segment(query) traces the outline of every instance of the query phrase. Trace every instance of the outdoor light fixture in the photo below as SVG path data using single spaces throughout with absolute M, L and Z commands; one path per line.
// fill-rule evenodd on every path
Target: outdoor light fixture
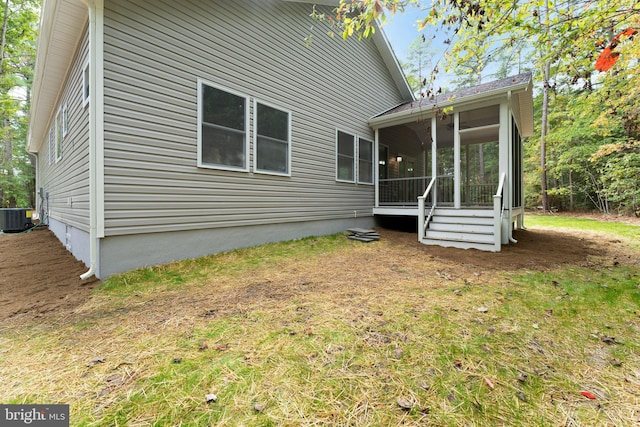
M 382 166 L 386 165 L 386 160 L 379 160 L 379 165 L 383 165 Z
M 397 156 L 396 159 L 397 162 L 402 162 L 403 158 L 402 160 L 402 156 Z

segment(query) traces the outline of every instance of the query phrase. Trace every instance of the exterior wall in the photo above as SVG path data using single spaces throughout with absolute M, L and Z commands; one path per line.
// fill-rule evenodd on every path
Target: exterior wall
M 102 276 L 133 267 L 271 241 L 339 231 L 335 224 L 352 224 L 354 216 L 371 218 L 374 201 L 374 185 L 336 182 L 336 128 L 374 140 L 368 119 L 403 100 L 372 41 L 329 39 L 325 25 L 308 17 L 313 5 L 272 0 L 222 1 L 195 0 L 179 4 L 169 0 L 105 0 L 105 178 L 105 237 L 100 247 Z M 198 78 L 292 112 L 291 177 L 197 168 L 197 86 Z M 161 248 L 162 254 L 141 255 L 150 248 Z M 313 31 L 314 37 L 309 48 L 304 41 Z M 128 253 L 123 244 L 136 250 Z
M 58 160 L 50 159 L 48 133 L 38 153 L 38 187 L 36 197 L 39 211 L 48 215 L 50 227 L 66 247 L 79 259 L 87 263 L 89 258 L 87 239 L 89 226 L 88 135 L 88 109 L 83 105 L 82 88 L 82 72 L 88 56 L 88 33 L 85 29 L 76 49 L 76 53 L 61 91 L 56 110 L 50 120 L 49 129 L 56 129 L 56 114 L 66 103 L 68 118 L 68 132 L 62 140 L 62 157 Z
M 373 218 L 369 217 L 289 223 L 281 223 L 240 227 L 213 228 L 200 230 L 192 230 L 161 233 L 147 233 L 134 235 L 114 236 L 103 238 L 100 249 L 100 271 L 97 276 L 101 278 L 145 266 L 155 265 L 172 261 L 197 257 L 202 255 L 226 251 L 238 248 L 250 247 L 273 242 L 296 239 L 304 237 L 337 233 L 352 227 L 367 228 L 375 226 Z

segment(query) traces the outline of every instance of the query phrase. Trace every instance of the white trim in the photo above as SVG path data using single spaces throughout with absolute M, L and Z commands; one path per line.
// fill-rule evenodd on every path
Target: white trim
M 250 172 L 249 162 L 250 150 L 250 97 L 244 94 L 210 82 L 197 77 L 197 163 L 197 167 L 201 168 L 241 172 Z M 244 150 L 245 150 L 244 167 L 237 167 L 219 164 L 205 163 L 202 160 L 202 125 L 203 121 L 202 112 L 202 104 L 204 91 L 203 89 L 204 85 L 226 92 L 239 97 L 244 98 L 245 108 Z
M 82 95 L 82 106 L 85 107 L 89 104 L 91 95 L 91 76 L 90 78 L 91 73 L 90 60 L 86 60 L 82 68 L 82 85 L 81 89 Z
M 68 107 L 67 103 L 64 103 L 62 110 L 62 127 L 63 125 L 62 131 L 62 135 L 64 139 L 68 133 Z
M 367 185 L 375 185 L 375 173 L 377 169 L 375 160 L 376 156 L 374 152 L 375 147 L 375 142 L 369 138 L 358 136 L 357 139 L 357 148 L 356 153 L 357 157 L 356 161 L 357 165 L 357 174 L 356 179 L 358 184 Z M 371 145 L 371 182 L 361 181 L 360 176 L 360 140 L 368 141 Z
M 93 95 L 93 102 L 87 102 L 89 106 L 89 180 L 90 184 L 89 211 L 90 223 L 89 227 L 90 261 L 89 270 L 79 277 L 84 280 L 96 274 L 100 275 L 99 254 L 100 239 L 105 236 L 104 211 L 104 72 L 103 68 L 104 58 L 104 0 L 84 0 L 89 12 L 89 58 L 85 66 L 89 71 L 87 76 L 83 67 L 83 99 L 85 92 L 85 77 L 89 78 L 89 96 L 86 101 Z
M 461 176 L 461 168 L 460 161 L 461 163 L 460 145 L 461 147 L 460 140 L 461 142 L 460 133 L 460 112 L 455 112 L 454 115 L 454 183 L 454 205 L 455 209 L 460 209 L 461 205 L 461 196 L 460 192 Z
M 335 165 L 336 169 L 335 174 L 335 178 L 337 182 L 352 183 L 356 184 L 357 170 L 357 134 L 336 127 L 335 136 Z M 339 179 L 339 153 L 338 149 L 339 139 L 338 137 L 339 133 L 342 133 L 353 137 L 353 159 L 352 163 L 353 171 L 353 179 L 351 180 Z
M 291 158 L 292 148 L 292 112 L 279 106 L 253 98 L 253 136 L 252 140 L 253 144 L 253 171 L 256 173 L 269 175 L 284 176 L 290 177 L 292 173 L 291 168 L 292 162 Z M 287 114 L 287 167 L 287 172 L 279 172 L 270 170 L 260 169 L 258 167 L 258 117 L 257 108 L 258 104 L 280 111 Z M 280 142 L 285 142 L 283 141 L 277 140 Z

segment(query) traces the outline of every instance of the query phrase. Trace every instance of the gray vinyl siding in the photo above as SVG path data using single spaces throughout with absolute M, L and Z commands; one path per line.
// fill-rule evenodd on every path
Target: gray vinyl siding
M 61 160 L 49 162 L 49 148 L 48 133 L 38 153 L 38 186 L 49 193 L 49 213 L 50 217 L 66 225 L 84 231 L 89 231 L 89 130 L 88 108 L 82 105 L 82 72 L 88 56 L 88 32 L 85 28 L 77 47 L 77 51 L 64 84 L 53 115 L 50 119 L 48 130 L 55 126 L 56 115 L 66 103 L 68 118 L 68 132 L 63 139 Z
M 313 5 L 268 0 L 236 1 L 108 0 L 105 4 L 105 235 L 110 236 L 140 233 L 353 218 L 355 210 L 359 216 L 370 216 L 374 201 L 374 186 L 336 182 L 336 128 L 373 140 L 374 136 L 367 124 L 369 118 L 403 101 L 401 96 L 372 41 L 331 39 L 326 34 L 328 27 L 308 17 Z M 198 78 L 292 112 L 292 156 L 290 177 L 202 168 L 197 168 L 197 88 Z M 310 47 L 305 46 L 305 38 L 313 32 L 313 41 Z M 253 172 L 253 157 L 248 161 Z M 254 148 L 251 134 L 251 157 Z

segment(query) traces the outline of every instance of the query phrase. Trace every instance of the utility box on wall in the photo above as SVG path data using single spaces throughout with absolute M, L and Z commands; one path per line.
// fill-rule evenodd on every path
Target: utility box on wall
M 6 233 L 23 231 L 29 228 L 33 227 L 32 216 L 33 209 L 29 208 L 0 208 L 0 230 Z

